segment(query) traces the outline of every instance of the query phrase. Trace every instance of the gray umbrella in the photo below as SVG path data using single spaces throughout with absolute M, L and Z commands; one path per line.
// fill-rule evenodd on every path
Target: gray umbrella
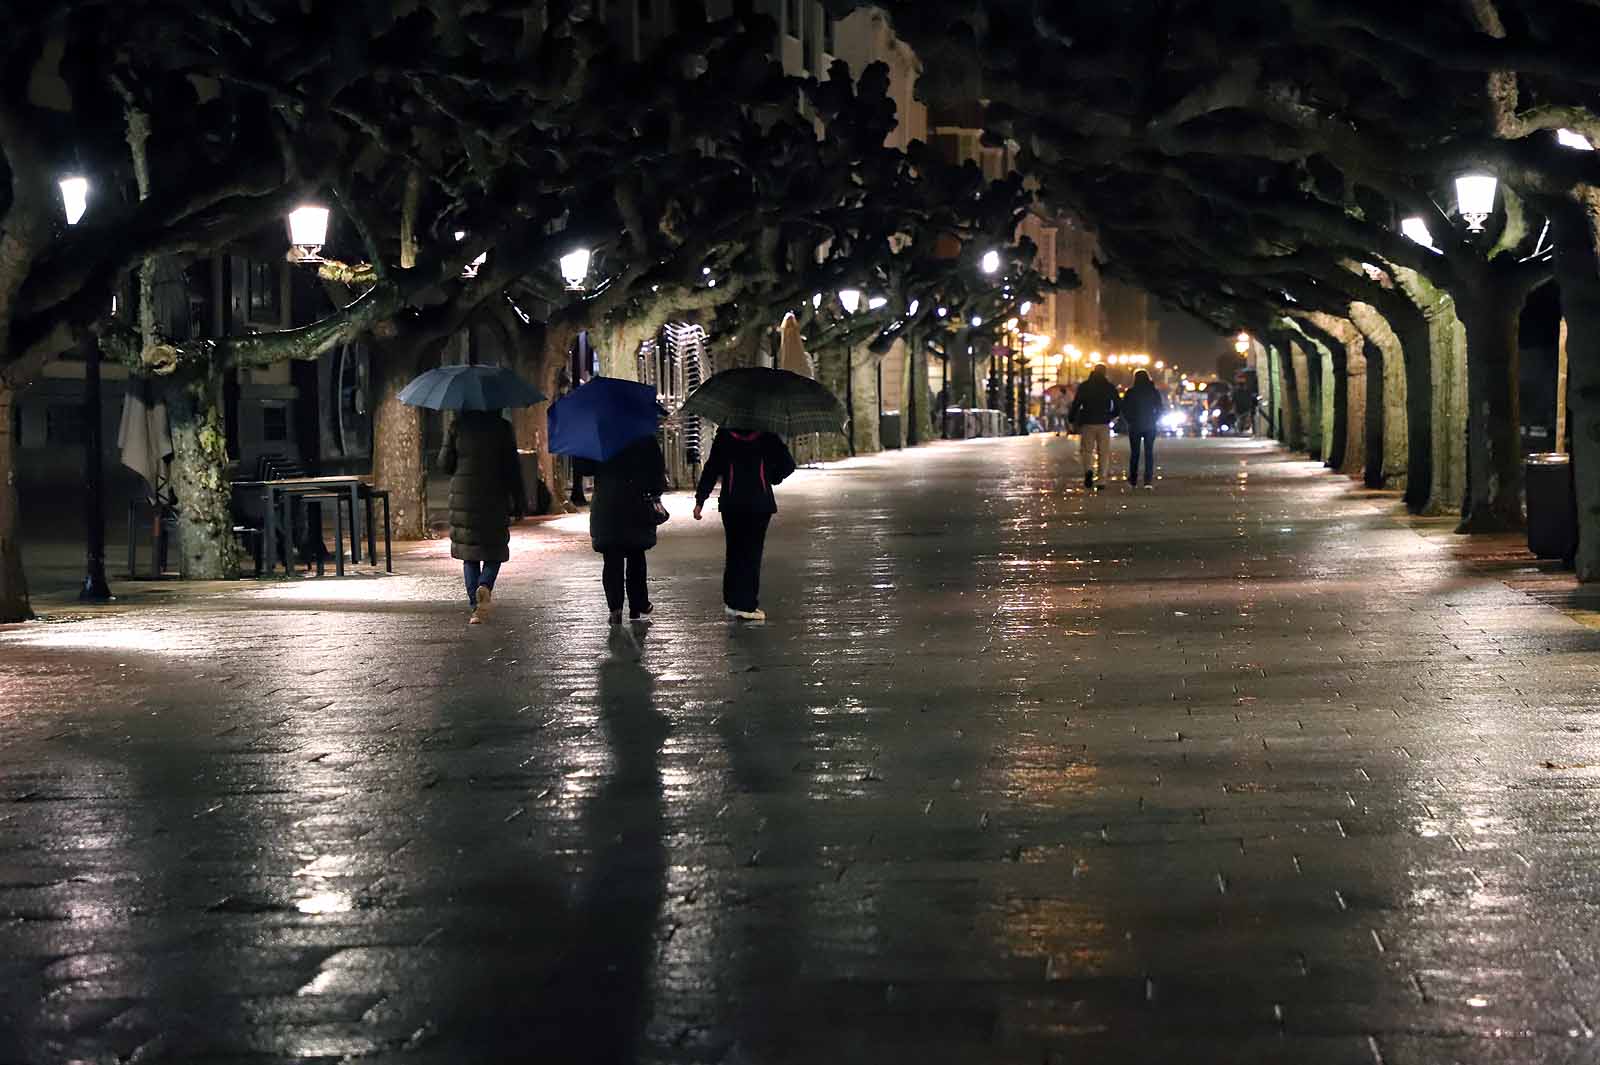
M 836 397 L 818 382 L 787 370 L 759 367 L 724 370 L 709 378 L 690 395 L 681 409 L 682 413 L 699 415 L 720 425 L 736 429 L 759 430 L 790 436 L 813 432 L 841 432 L 847 416 L 845 409 Z
M 465 410 L 494 411 L 531 406 L 547 399 L 545 395 L 511 371 L 502 367 L 450 365 L 427 371 L 408 384 L 399 395 L 400 401 L 408 405 L 435 410 Z

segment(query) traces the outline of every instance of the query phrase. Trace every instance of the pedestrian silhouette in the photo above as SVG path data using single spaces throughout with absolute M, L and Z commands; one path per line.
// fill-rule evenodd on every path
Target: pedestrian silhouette
M 697 487 L 694 517 L 700 521 L 705 501 L 720 482 L 719 509 L 725 532 L 726 550 L 723 592 L 726 615 L 737 620 L 764 621 L 766 616 L 759 604 L 760 573 L 766 533 L 777 508 L 773 488 L 793 472 L 796 464 L 783 440 L 772 433 L 721 428 L 715 437 Z
M 576 472 L 596 478 L 590 514 L 590 530 L 593 549 L 603 557 L 602 582 L 612 625 L 619 625 L 625 597 L 632 620 L 638 621 L 654 610 L 648 596 L 646 552 L 656 545 L 661 506 L 659 498 L 667 486 L 665 459 L 654 435 L 641 438 L 604 463 L 582 458 L 573 459 Z
M 512 427 L 498 412 L 470 410 L 460 412 L 450 427 L 438 460 L 440 470 L 451 475 L 449 498 L 452 557 L 462 561 L 467 598 L 473 608 L 469 624 L 480 624 L 488 613 L 500 568 L 509 558 L 509 526 L 512 519 L 520 520 L 527 512 L 527 499 Z
M 1110 438 L 1110 426 L 1119 413 L 1120 405 L 1117 389 L 1109 379 L 1107 366 L 1103 363 L 1096 365 L 1078 388 L 1068 414 L 1068 422 L 1077 428 L 1080 439 L 1080 457 L 1084 470 L 1084 484 L 1087 489 L 1101 489 L 1108 474 Z
M 1147 371 L 1141 369 L 1135 373 L 1134 382 L 1121 399 L 1122 417 L 1127 424 L 1131 451 L 1128 478 L 1129 485 L 1137 487 L 1139 483 L 1138 474 L 1142 453 L 1144 469 L 1144 487 L 1152 488 L 1155 459 L 1155 446 L 1165 402 Z

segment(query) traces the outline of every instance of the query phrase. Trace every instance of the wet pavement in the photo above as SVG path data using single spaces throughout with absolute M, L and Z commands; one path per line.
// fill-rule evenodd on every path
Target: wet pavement
M 520 529 L 492 624 L 470 628 L 444 544 L 408 556 L 409 576 L 212 587 L 187 601 L 0 632 L 0 1062 L 1192 1062 L 1585 1062 L 1600 1059 L 1600 748 L 1600 633 L 1468 566 L 1332 476 L 1253 441 L 1165 443 L 1158 489 L 1085 495 L 1070 442 L 1035 438 L 934 447 L 798 475 L 769 541 L 764 626 L 730 626 L 719 614 L 721 528 L 677 515 L 651 558 L 658 621 L 609 631 L 582 518 Z

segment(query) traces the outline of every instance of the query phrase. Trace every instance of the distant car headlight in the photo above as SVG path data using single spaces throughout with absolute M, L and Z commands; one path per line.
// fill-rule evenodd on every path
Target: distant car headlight
M 1162 426 L 1168 428 L 1178 428 L 1184 425 L 1187 419 L 1185 415 L 1179 411 L 1171 411 L 1162 415 L 1161 420 Z

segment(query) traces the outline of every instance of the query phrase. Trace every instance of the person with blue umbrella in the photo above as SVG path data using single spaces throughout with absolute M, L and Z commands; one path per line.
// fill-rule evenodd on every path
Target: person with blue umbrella
M 405 387 L 399 397 L 403 404 L 456 413 L 437 462 L 441 471 L 451 475 L 450 494 L 451 556 L 463 562 L 464 585 L 472 611 L 468 624 L 482 624 L 489 609 L 500 568 L 509 558 L 509 527 L 512 520 L 521 520 L 529 507 L 513 430 L 501 413 L 505 408 L 530 406 L 546 398 L 536 389 L 505 368 L 484 366 L 444 366 L 426 372 Z
M 666 463 L 656 436 L 662 412 L 653 387 L 615 378 L 596 377 L 555 402 L 548 413 L 551 452 L 573 456 L 575 475 L 596 478 L 590 511 L 591 543 L 603 559 L 602 582 L 611 625 L 620 625 L 625 602 L 633 622 L 642 622 L 655 609 L 648 596 L 646 552 L 657 544 L 657 526 L 667 518 L 659 499 L 667 486 Z

